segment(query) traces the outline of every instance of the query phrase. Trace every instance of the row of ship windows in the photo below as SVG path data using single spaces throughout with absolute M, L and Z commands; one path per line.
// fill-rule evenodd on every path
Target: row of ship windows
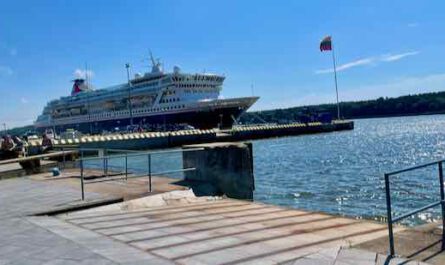
M 71 100 L 69 101 L 75 101 L 84 100 L 88 101 L 90 98 L 94 98 L 94 100 L 102 99 L 113 98 L 123 95 L 125 95 L 129 92 L 125 89 L 126 90 L 117 90 L 110 93 L 110 91 L 98 93 L 95 95 L 85 95 L 72 97 L 70 98 Z M 131 90 L 137 90 L 145 88 L 151 86 L 156 86 L 157 82 L 153 83 L 140 85 L 136 85 L 131 87 Z
M 158 108 L 151 109 L 150 111 L 161 111 L 177 109 L 185 108 L 185 105 L 175 105 L 173 106 Z M 137 110 L 132 113 L 143 113 L 147 111 L 145 110 Z
M 175 106 L 160 108 L 156 108 L 149 110 L 152 111 L 156 111 L 154 112 L 161 111 L 171 110 L 185 108 L 185 105 L 175 105 Z M 92 116 L 95 118 L 102 118 L 111 117 L 115 116 L 111 113 L 106 113 L 102 114 L 93 114 Z M 146 110 L 136 110 L 132 112 L 134 114 L 145 113 L 148 111 Z M 130 113 L 128 112 L 120 112 L 116 114 L 119 115 L 127 115 Z M 69 118 L 66 119 L 72 120 L 80 117 L 71 117 Z M 82 115 L 85 116 L 89 116 L 87 115 Z
M 169 99 L 164 99 L 160 100 L 160 103 L 175 102 L 177 102 L 181 100 L 178 98 L 171 98 Z
M 168 87 L 167 90 L 165 93 L 165 95 L 171 95 L 176 94 L 176 91 L 174 90 L 168 90 Z
M 222 81 L 223 79 L 222 77 L 212 76 L 204 76 L 194 75 L 196 76 L 178 77 L 172 77 L 173 81 L 188 81 L 192 80 L 197 81 Z
M 215 85 L 205 84 L 181 84 L 177 85 L 178 87 L 187 88 L 203 87 L 206 88 L 213 88 L 217 87 Z
M 173 106 L 159 108 L 155 108 L 148 110 L 151 111 L 161 111 L 178 109 L 185 108 L 185 105 L 177 105 Z M 98 117 L 102 118 L 107 117 L 112 117 L 113 115 L 113 113 L 106 113 L 102 114 L 93 114 L 93 116 L 97 118 Z M 131 113 L 133 113 L 138 114 L 147 112 L 147 110 L 136 110 Z M 123 112 L 118 112 L 114 114 L 121 115 L 126 115 L 130 113 L 127 111 Z
M 133 89 L 144 87 L 146 87 L 157 86 L 158 84 L 158 82 L 153 82 L 151 83 L 146 83 L 138 85 L 133 85 L 132 88 Z
M 183 91 L 186 93 L 213 93 L 214 91 L 197 90 L 189 90 L 187 89 Z

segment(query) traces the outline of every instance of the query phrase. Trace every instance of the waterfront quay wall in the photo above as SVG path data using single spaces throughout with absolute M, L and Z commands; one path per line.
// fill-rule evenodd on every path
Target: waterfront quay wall
M 226 130 L 189 130 L 170 132 L 151 132 L 120 134 L 106 135 L 84 136 L 74 139 L 63 139 L 54 141 L 55 147 L 70 147 L 116 149 L 140 150 L 147 149 L 155 149 L 175 147 L 179 147 L 185 145 L 206 143 L 219 142 L 230 142 L 275 137 L 291 136 L 308 134 L 334 132 L 335 131 L 352 130 L 354 127 L 354 121 L 336 121 L 327 124 L 318 122 L 303 124 L 305 123 L 298 123 L 275 125 L 264 125 L 237 127 Z M 38 148 L 40 141 L 30 141 L 30 148 Z
M 92 148 L 115 149 L 140 150 L 149 149 L 156 149 L 174 147 L 191 144 L 206 142 L 215 142 L 216 138 L 216 130 L 186 130 L 188 131 L 166 132 L 157 132 L 135 133 L 100 136 L 85 136 L 79 139 L 63 140 L 55 141 L 55 145 L 61 147 L 69 145 L 75 145 L 81 148 Z
M 323 133 L 346 130 L 350 130 L 354 129 L 354 123 L 351 121 L 339 121 L 331 123 L 325 124 L 317 122 L 305 124 L 299 123 L 293 124 L 289 124 L 266 126 L 260 126 L 244 128 L 238 128 L 231 133 L 231 141 L 237 141 L 277 137 L 291 136 L 309 134 L 319 133 Z
M 184 168 L 197 168 L 193 171 L 188 171 L 184 173 L 186 185 L 191 187 L 196 196 L 218 196 L 225 195 L 230 198 L 248 200 L 253 200 L 253 192 L 255 188 L 254 181 L 252 144 L 243 142 L 231 143 L 213 143 L 183 146 L 183 150 L 192 150 L 183 153 L 183 162 Z

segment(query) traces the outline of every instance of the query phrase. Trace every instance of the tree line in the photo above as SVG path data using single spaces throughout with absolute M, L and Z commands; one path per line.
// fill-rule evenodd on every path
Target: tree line
M 445 113 L 445 91 L 441 92 L 436 92 L 402 96 L 394 98 L 382 97 L 372 100 L 345 102 L 340 102 L 341 116 L 346 119 L 398 116 L 429 114 L 434 114 Z M 329 114 L 333 117 L 337 117 L 337 104 L 322 104 L 316 105 L 294 107 L 290 108 L 251 112 L 244 113 L 240 118 L 240 123 L 245 124 L 268 122 L 273 123 L 296 122 L 300 121 L 304 118 L 309 116 L 314 117 L 320 114 Z

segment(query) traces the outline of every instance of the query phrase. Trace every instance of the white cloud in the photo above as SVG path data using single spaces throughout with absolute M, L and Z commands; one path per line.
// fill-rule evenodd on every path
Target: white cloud
M 94 72 L 90 70 L 75 69 L 74 74 L 75 78 L 81 78 L 86 79 L 88 76 L 88 79 L 92 79 L 90 78 L 94 77 Z
M 0 76 L 9 76 L 13 75 L 14 72 L 13 71 L 9 66 L 1 66 L 0 64 Z
M 20 100 L 21 103 L 24 104 L 30 103 L 29 102 L 29 100 L 27 98 L 23 97 L 21 97 Z
M 372 65 L 376 65 L 380 63 L 392 62 L 397 61 L 404 58 L 409 56 L 413 56 L 419 54 L 419 51 L 410 51 L 412 52 L 408 52 L 396 54 L 386 54 L 374 57 L 369 57 L 350 62 L 340 65 L 336 68 L 337 72 L 343 71 L 348 69 L 360 66 Z M 320 74 L 333 73 L 334 71 L 333 67 L 328 69 L 316 70 L 315 72 L 316 74 Z
M 413 52 L 409 52 L 397 54 L 391 55 L 393 54 L 384 55 L 381 57 L 381 61 L 388 62 L 396 61 L 406 57 L 415 55 L 419 54 L 419 51 L 411 51 Z
M 371 57 L 367 58 L 361 59 L 344 64 L 340 65 L 337 67 L 336 68 L 337 72 L 343 71 L 347 69 L 359 66 L 367 65 L 372 64 L 375 60 L 375 58 Z M 318 70 L 314 73 L 319 74 L 331 73 L 335 70 L 332 68 L 328 69 L 326 69 Z

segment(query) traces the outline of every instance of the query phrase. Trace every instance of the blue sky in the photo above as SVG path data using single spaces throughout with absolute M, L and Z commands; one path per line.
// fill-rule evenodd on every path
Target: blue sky
M 168 0 L 150 1 L 82 1 L 3 1 L 0 11 L 0 92 L 0 123 L 6 122 L 10 127 L 32 123 L 48 100 L 69 94 L 75 69 L 83 69 L 86 61 L 93 74 L 92 83 L 97 88 L 126 82 L 125 62 L 132 63 L 134 73 L 147 70 L 149 49 L 164 62 L 166 71 L 178 64 L 186 72 L 214 72 L 227 75 L 223 93 L 224 97 L 250 96 L 253 92 L 262 98 L 252 109 L 257 110 L 330 102 L 335 101 L 331 54 L 319 52 L 319 41 L 326 35 L 332 35 L 337 57 L 340 100 L 356 100 L 441 90 L 445 90 L 445 26 L 445 1 L 231 1 L 172 1 Z

